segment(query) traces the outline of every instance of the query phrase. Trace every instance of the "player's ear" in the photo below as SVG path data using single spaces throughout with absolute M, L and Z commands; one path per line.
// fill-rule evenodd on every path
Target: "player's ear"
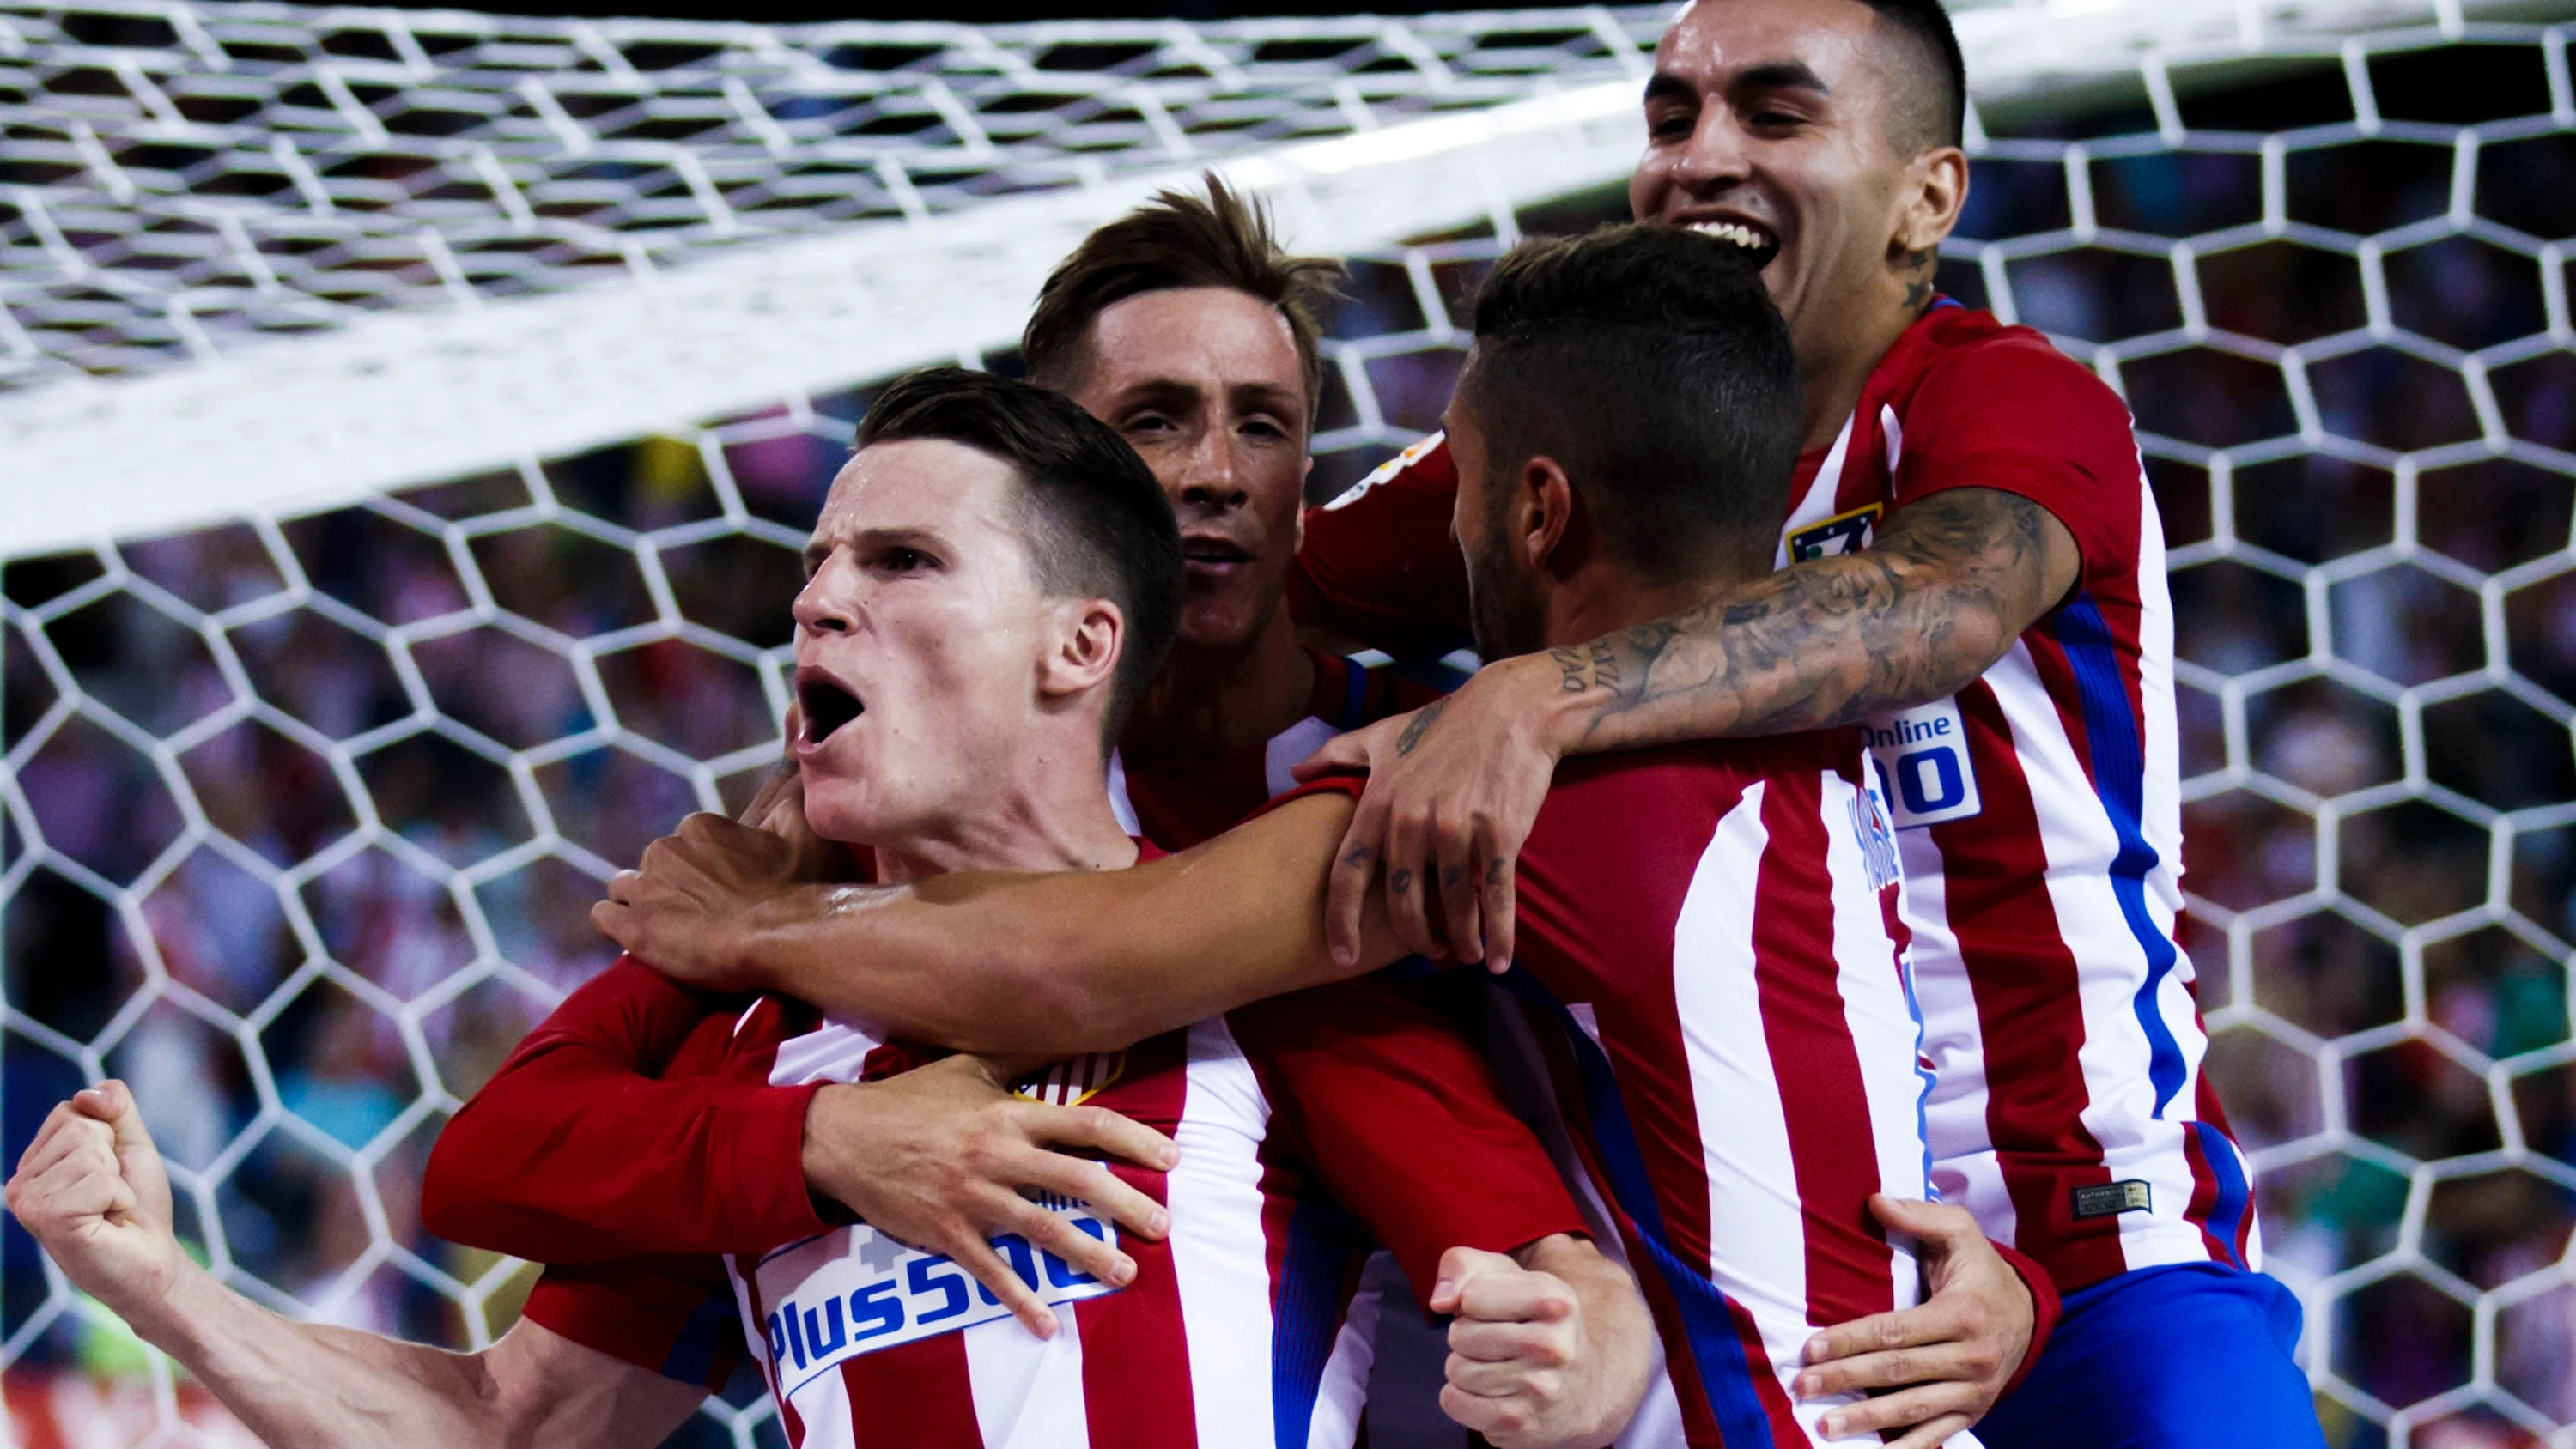
M 1114 673 L 1124 645 L 1125 621 L 1118 604 L 1106 599 L 1070 599 L 1057 602 L 1055 625 L 1040 663 L 1038 684 L 1042 696 L 1061 699 L 1106 686 Z
M 1521 548 L 1524 564 L 1534 572 L 1558 576 L 1571 572 L 1568 545 L 1579 541 L 1586 532 L 1580 502 L 1562 465 L 1550 456 L 1535 455 L 1524 464 L 1510 515 L 1516 543 Z
M 1969 173 L 1965 156 L 1957 146 L 1928 147 L 1910 163 L 1891 242 L 1891 252 L 1907 256 L 1933 252 L 1957 225 L 1968 195 Z

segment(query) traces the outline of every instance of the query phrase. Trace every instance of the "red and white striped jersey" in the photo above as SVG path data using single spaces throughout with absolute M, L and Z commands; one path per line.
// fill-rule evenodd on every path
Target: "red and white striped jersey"
M 2130 1269 L 2175 1262 L 2259 1263 L 2259 1243 L 2247 1174 L 2201 1066 L 2206 1043 L 2193 992 L 2193 969 L 2176 941 L 2181 843 L 2171 621 L 2161 530 L 2124 407 L 2107 386 L 2031 331 L 1945 300 L 1893 344 L 1832 445 L 1803 459 L 1780 561 L 1863 548 L 1886 513 L 1944 488 L 1994 488 L 2030 497 L 2066 525 L 2082 552 L 2077 590 L 2020 637 L 2003 660 L 1954 698 L 1869 723 L 1866 739 L 1903 859 L 1915 969 L 1937 1083 L 1927 1115 L 1938 1188 L 1976 1213 L 1990 1236 L 2036 1258 L 2067 1293 Z M 1389 619 L 1443 630 L 1464 619 L 1463 587 L 1445 525 L 1456 482 L 1443 447 L 1421 446 L 1342 499 L 1312 512 L 1291 599 L 1303 622 L 1394 648 Z
M 1308 714 L 1256 747 L 1217 760 L 1178 765 L 1165 761 L 1129 760 L 1123 752 L 1113 752 L 1109 776 L 1112 807 L 1130 832 L 1174 851 L 1190 848 L 1230 828 L 1297 783 L 1289 771 L 1337 735 L 1432 703 L 1464 677 L 1442 666 L 1368 664 L 1303 645 L 1316 670 Z
M 1371 978 L 1275 998 L 1117 1052 L 1056 1064 L 1019 1084 L 1024 1095 L 1108 1108 L 1176 1138 L 1183 1160 L 1169 1175 L 1113 1163 L 1111 1169 L 1172 1211 L 1166 1242 L 1124 1241 L 1140 1276 L 1114 1293 L 1008 1234 L 995 1247 L 1059 1306 L 1060 1334 L 1038 1341 L 946 1259 L 812 1216 L 790 1128 L 819 1084 L 884 1077 L 931 1059 L 772 997 L 735 1016 L 686 1017 L 671 987 L 624 961 L 572 996 L 457 1120 L 467 1130 L 432 1160 L 440 1231 L 489 1247 L 560 1253 L 529 1299 L 527 1316 L 574 1341 L 674 1377 L 719 1385 L 747 1342 L 771 1383 L 791 1446 L 827 1449 L 1037 1446 L 1350 1446 L 1358 1435 L 1379 1304 L 1355 1292 L 1366 1251 L 1381 1241 L 1418 1285 L 1434 1283 L 1439 1256 L 1454 1245 L 1502 1251 L 1587 1225 L 1544 1148 L 1507 1107 L 1478 1049 L 1418 995 Z M 565 1133 L 530 1095 L 582 1101 L 583 1132 Z M 750 1241 L 766 1248 L 691 1258 L 685 1249 Z M 719 1140 L 738 1128 L 764 1143 L 756 1155 Z
M 1378 1305 L 1354 1297 L 1373 1228 L 1420 1284 L 1434 1282 L 1439 1254 L 1459 1243 L 1502 1251 L 1582 1223 L 1534 1139 L 1504 1112 L 1469 1047 L 1384 983 L 1364 982 L 1270 1002 L 1037 1075 L 1023 1093 L 1105 1107 L 1174 1137 L 1182 1160 L 1169 1174 L 1116 1169 L 1172 1211 L 1166 1242 L 1125 1241 L 1140 1276 L 1122 1291 L 1100 1291 L 1063 1264 L 1010 1237 L 996 1243 L 1041 1288 L 1070 1289 L 1055 1338 L 1037 1340 L 950 1264 L 853 1226 L 728 1265 L 749 1342 L 771 1381 L 793 1446 L 999 1449 L 1004 1446 L 1352 1445 L 1361 1421 Z M 859 1080 L 918 1064 L 920 1056 L 768 999 L 738 1022 L 731 1069 L 762 1070 L 772 1086 Z M 1482 1080 L 1486 1114 L 1443 1107 Z
M 1636 1270 L 1663 1337 L 1667 1372 L 1622 1444 L 1821 1446 L 1816 1420 L 1834 1403 L 1794 1404 L 1788 1387 L 1813 1328 L 1914 1304 L 1920 1279 L 1910 1254 L 1887 1240 L 1866 1213 L 1870 1194 L 1925 1195 L 1929 1169 L 1920 1116 L 1929 1083 L 1905 967 L 1895 844 L 1864 783 L 1862 756 L 1849 733 L 1833 731 L 1583 758 L 1562 767 L 1520 858 L 1518 958 L 1502 983 L 1519 997 L 1598 1212 Z

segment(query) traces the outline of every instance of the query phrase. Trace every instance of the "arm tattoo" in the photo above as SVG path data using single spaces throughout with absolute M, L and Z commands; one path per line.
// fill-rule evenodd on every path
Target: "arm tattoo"
M 2037 504 L 2013 494 L 1973 488 L 1938 492 L 1890 515 L 1879 541 L 1864 552 L 1809 561 L 1766 576 L 1688 612 L 1554 653 L 1563 691 L 1596 697 L 1576 748 L 1586 750 L 1634 747 L 1718 735 L 1762 734 L 1845 724 L 1952 694 L 2001 658 L 2016 636 L 2056 604 L 2077 576 L 2078 557 L 2066 529 Z

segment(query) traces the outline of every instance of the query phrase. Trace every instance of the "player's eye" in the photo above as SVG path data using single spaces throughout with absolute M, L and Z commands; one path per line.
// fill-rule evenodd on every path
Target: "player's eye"
M 1124 431 L 1131 435 L 1151 435 L 1172 431 L 1174 426 L 1168 418 L 1155 413 L 1133 415 L 1124 425 Z
M 1686 111 L 1666 110 L 1661 112 L 1650 112 L 1648 116 L 1649 133 L 1651 140 L 1668 143 L 1686 140 L 1694 129 L 1695 117 Z
M 892 546 L 881 551 L 877 559 L 877 569 L 882 572 L 902 574 L 925 571 L 935 565 L 935 560 L 920 550 L 905 546 Z

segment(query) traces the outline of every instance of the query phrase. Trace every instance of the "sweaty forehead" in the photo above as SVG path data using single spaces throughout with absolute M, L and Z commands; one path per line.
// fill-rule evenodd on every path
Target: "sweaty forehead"
M 1012 514 L 1021 486 L 1012 465 L 977 448 L 945 439 L 901 439 L 872 443 L 854 456 L 836 476 L 817 520 L 813 540 L 826 546 L 869 532 L 932 532 L 964 541 L 976 535 L 998 533 L 1016 538 Z
M 1656 50 L 1656 71 L 1706 86 L 1722 86 L 1750 70 L 1801 65 L 1822 80 L 1839 101 L 1860 100 L 1858 93 L 1877 89 L 1865 82 L 1885 73 L 1877 13 L 1859 0 L 1691 0 L 1663 35 Z
M 1125 298 L 1100 311 L 1087 334 L 1089 377 L 1085 391 L 1115 390 L 1158 379 L 1227 387 L 1259 383 L 1302 392 L 1303 367 L 1290 326 L 1278 309 L 1247 293 L 1226 286 L 1160 289 Z

